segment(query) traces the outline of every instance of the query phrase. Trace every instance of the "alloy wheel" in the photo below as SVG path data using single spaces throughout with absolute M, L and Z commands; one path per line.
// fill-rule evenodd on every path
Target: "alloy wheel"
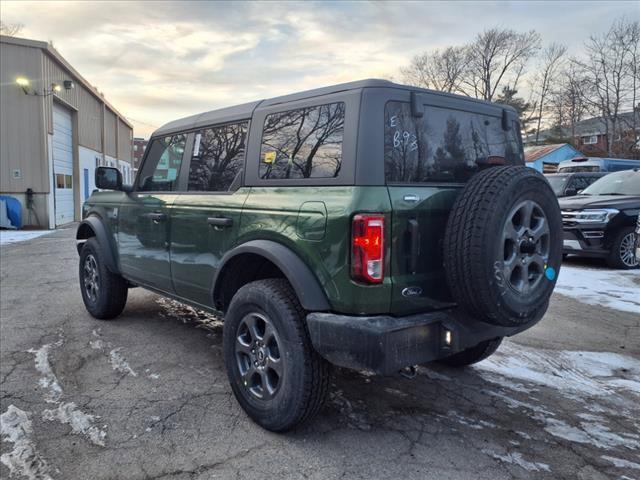
M 620 259 L 625 266 L 630 267 L 634 267 L 638 265 L 638 261 L 635 257 L 634 249 L 635 245 L 635 234 L 631 232 L 624 236 L 620 244 L 619 253 Z
M 98 298 L 100 287 L 99 273 L 96 259 L 91 253 L 84 259 L 83 280 L 85 291 L 91 302 L 95 303 Z
M 539 204 L 531 200 L 526 200 L 517 204 L 510 212 L 503 228 L 502 245 L 502 259 L 498 264 L 502 274 L 508 285 L 519 294 L 526 295 L 530 293 L 537 287 L 544 277 L 549 257 L 550 247 L 550 232 L 548 219 Z
M 246 315 L 241 321 L 237 330 L 234 349 L 236 364 L 242 378 L 242 382 L 244 386 L 255 399 L 266 400 L 273 398 L 281 386 L 283 375 L 283 361 L 280 351 L 280 340 L 272 322 L 263 314 L 255 312 Z

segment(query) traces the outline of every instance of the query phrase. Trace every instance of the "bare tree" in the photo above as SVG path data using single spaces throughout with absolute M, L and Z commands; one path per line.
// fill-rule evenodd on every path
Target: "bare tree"
M 463 46 L 451 46 L 442 50 L 435 50 L 431 52 L 415 56 L 408 67 L 400 69 L 404 81 L 408 84 L 453 93 L 463 93 L 462 84 L 462 79 L 466 72 L 470 60 L 468 48 Z
M 554 85 L 550 93 L 549 102 L 552 113 L 553 125 L 561 130 L 563 127 L 568 130 L 572 139 L 576 136 L 576 124 L 583 119 L 587 111 L 587 106 L 585 95 L 587 88 L 587 81 L 583 75 L 581 69 L 577 68 L 575 59 L 566 64 L 559 75 L 558 85 Z
M 517 84 L 528 62 L 540 48 L 540 35 L 534 31 L 519 33 L 509 29 L 494 28 L 480 32 L 469 47 L 469 56 L 470 60 L 462 84 L 464 89 L 473 92 L 474 97 L 491 100 L 505 87 L 517 91 Z
M 630 24 L 628 32 L 629 48 L 628 70 L 631 75 L 632 101 L 632 108 L 633 112 L 632 121 L 632 135 L 630 148 L 633 158 L 639 158 L 640 154 L 640 150 L 638 147 L 638 116 L 640 113 L 640 105 L 638 102 L 638 91 L 640 80 L 640 22 L 636 21 Z
M 537 91 L 537 119 L 535 133 L 535 143 L 538 144 L 541 125 L 548 99 L 561 71 L 563 60 L 567 50 L 566 46 L 556 43 L 552 43 L 542 52 L 541 64 L 537 74 L 534 79 L 534 84 Z
M 605 33 L 601 35 L 592 35 L 586 43 L 585 48 L 587 53 L 585 61 L 575 60 L 576 64 L 581 68 L 588 82 L 587 86 L 588 90 L 585 97 L 592 112 L 602 117 L 607 139 L 607 155 L 612 156 L 614 143 L 621 134 L 620 129 L 620 113 L 626 108 L 633 107 L 629 104 L 635 96 L 633 76 L 628 67 L 632 55 L 630 47 L 634 30 L 634 26 L 637 22 L 629 23 L 623 18 L 615 21 L 611 28 Z
M 21 32 L 25 25 L 18 23 L 10 24 L 0 21 L 0 34 L 6 36 L 11 36 L 9 37 L 17 36 Z

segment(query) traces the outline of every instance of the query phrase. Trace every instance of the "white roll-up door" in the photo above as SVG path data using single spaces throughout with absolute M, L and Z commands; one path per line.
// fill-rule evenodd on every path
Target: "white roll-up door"
M 61 225 L 74 221 L 74 193 L 73 170 L 73 154 L 72 117 L 70 111 L 54 103 L 53 114 L 53 136 L 52 147 L 53 153 L 53 163 L 55 194 L 55 215 L 56 225 Z

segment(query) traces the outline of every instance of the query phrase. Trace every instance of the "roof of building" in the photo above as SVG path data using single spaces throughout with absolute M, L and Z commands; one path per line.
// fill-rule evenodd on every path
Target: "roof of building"
M 529 163 L 534 162 L 541 158 L 546 156 L 566 146 L 574 150 L 579 153 L 575 148 L 565 142 L 560 144 L 552 144 L 544 145 L 528 146 L 524 148 L 525 162 Z
M 601 135 L 606 133 L 606 119 L 603 117 L 594 117 L 577 122 L 574 127 L 576 137 L 595 135 Z M 640 125 L 640 111 L 630 111 L 628 112 L 620 113 L 618 117 L 620 123 L 624 128 L 629 129 L 633 128 L 634 113 L 637 125 Z M 571 128 L 563 127 L 560 132 L 550 129 L 544 130 L 539 133 L 538 139 L 542 141 L 552 136 L 572 137 L 572 132 Z M 525 143 L 534 141 L 535 135 L 530 135 L 525 139 Z M 609 126 L 611 130 L 611 123 L 609 119 Z
M 167 123 L 155 131 L 151 136 L 166 134 L 182 130 L 196 128 L 214 123 L 223 123 L 250 118 L 257 107 L 271 106 L 289 102 L 363 88 L 394 88 L 428 93 L 451 98 L 463 98 L 468 101 L 492 105 L 496 105 L 494 103 L 455 94 L 430 90 L 417 87 L 399 84 L 387 80 L 375 79 L 364 79 L 295 93 L 252 102 L 202 113 L 183 118 Z M 499 108 L 515 111 L 511 106 L 499 104 Z
M 133 125 L 109 102 L 106 100 L 101 92 L 84 78 L 52 45 L 46 42 L 23 38 L 0 35 L 0 43 L 12 44 L 15 45 L 41 49 L 64 68 L 69 71 L 82 86 L 88 90 L 101 102 L 102 102 L 122 120 L 129 128 L 133 129 Z

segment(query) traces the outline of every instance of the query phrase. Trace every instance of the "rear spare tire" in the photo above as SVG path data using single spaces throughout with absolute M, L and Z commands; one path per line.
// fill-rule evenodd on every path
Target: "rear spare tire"
M 457 198 L 450 213 L 444 237 L 444 264 L 448 286 L 460 307 L 479 320 L 502 326 L 518 326 L 540 318 L 545 312 L 557 278 L 562 258 L 562 222 L 557 199 L 544 176 L 533 169 L 522 166 L 491 167 L 473 176 Z

